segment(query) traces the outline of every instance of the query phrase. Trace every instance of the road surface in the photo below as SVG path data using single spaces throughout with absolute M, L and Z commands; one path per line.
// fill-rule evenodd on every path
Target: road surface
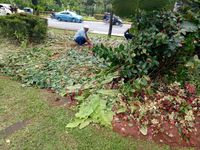
M 63 22 L 59 21 L 55 19 L 52 19 L 48 18 L 48 26 L 50 27 L 62 29 L 75 30 L 77 30 L 83 27 L 84 23 L 85 24 L 89 25 L 90 29 L 90 32 L 95 33 L 104 34 L 108 34 L 109 26 L 109 24 L 106 24 L 102 22 L 85 21 L 82 23 Z M 123 36 L 124 32 L 129 28 L 130 28 L 131 25 L 127 24 L 125 24 L 121 27 L 117 26 L 113 26 L 112 35 Z

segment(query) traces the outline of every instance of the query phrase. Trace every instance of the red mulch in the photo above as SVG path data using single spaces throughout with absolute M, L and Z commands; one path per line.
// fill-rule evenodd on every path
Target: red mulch
M 200 149 L 200 117 L 196 118 L 195 121 L 195 128 L 198 130 L 195 132 L 190 132 L 188 136 L 190 137 L 186 140 L 185 138 L 181 136 L 177 127 L 172 123 L 165 121 L 163 121 L 162 125 L 159 129 L 154 126 L 152 126 L 148 127 L 148 133 L 145 137 L 139 130 L 139 124 L 134 120 L 132 120 L 128 119 L 129 116 L 125 114 L 121 113 L 122 114 L 115 115 L 112 123 L 114 131 L 119 133 L 124 136 L 130 136 L 136 138 L 136 139 L 151 140 L 155 141 L 156 143 L 165 144 L 169 145 L 173 147 L 194 147 L 198 149 Z M 154 132 L 155 130 L 156 132 L 156 133 Z

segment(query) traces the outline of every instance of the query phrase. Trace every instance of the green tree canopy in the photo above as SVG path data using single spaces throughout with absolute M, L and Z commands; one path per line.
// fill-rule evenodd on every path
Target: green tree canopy
M 169 4 L 170 4 L 171 0 L 113 0 L 113 6 L 115 13 L 119 14 L 123 16 L 129 16 L 135 13 L 136 10 L 138 9 L 147 10 L 145 11 L 158 10 L 164 8 Z

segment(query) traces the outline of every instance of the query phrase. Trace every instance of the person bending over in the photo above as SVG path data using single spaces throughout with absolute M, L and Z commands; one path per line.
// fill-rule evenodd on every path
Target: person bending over
M 89 38 L 87 34 L 89 30 L 89 26 L 88 25 L 84 25 L 84 27 L 76 32 L 75 37 L 74 35 L 74 40 L 77 44 L 81 46 L 85 44 L 89 44 L 87 45 L 92 46 L 92 43 Z
M 129 28 L 126 32 L 125 30 L 124 37 L 128 40 L 132 40 L 134 37 L 134 35 L 130 33 L 130 29 Z

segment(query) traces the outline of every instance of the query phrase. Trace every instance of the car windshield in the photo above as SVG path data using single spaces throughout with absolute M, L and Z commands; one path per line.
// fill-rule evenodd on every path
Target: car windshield
M 67 12 L 61 12 L 61 14 L 70 14 Z
M 72 12 L 69 13 L 74 16 L 77 15 L 76 13 Z
M 66 11 L 62 11 L 64 12 L 58 12 L 61 14 L 69 14 L 73 16 L 77 16 L 78 15 L 74 12 Z

